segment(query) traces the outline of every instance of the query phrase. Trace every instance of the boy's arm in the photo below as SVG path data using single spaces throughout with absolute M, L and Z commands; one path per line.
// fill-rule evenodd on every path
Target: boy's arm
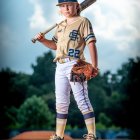
M 98 58 L 96 46 L 94 41 L 91 41 L 88 45 L 91 59 L 92 66 L 95 68 L 99 67 L 98 66 Z
M 44 37 L 45 36 L 40 33 L 39 32 L 36 36 L 36 39 L 45 46 L 51 49 L 56 50 L 57 48 L 57 47 L 54 41 L 53 40 L 49 40 Z

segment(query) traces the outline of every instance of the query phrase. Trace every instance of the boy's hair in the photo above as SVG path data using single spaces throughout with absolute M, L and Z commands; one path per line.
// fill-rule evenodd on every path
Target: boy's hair
M 81 7 L 79 3 L 78 4 L 77 15 L 80 15 L 81 11 Z

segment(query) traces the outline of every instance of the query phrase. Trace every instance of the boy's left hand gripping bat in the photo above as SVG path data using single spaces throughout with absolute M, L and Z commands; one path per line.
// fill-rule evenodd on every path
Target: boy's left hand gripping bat
M 81 4 L 80 2 L 80 7 L 81 9 L 80 10 L 82 11 L 88 7 L 96 1 L 97 0 L 84 0 Z M 61 23 L 61 21 L 58 25 L 57 23 L 52 26 L 45 31 L 40 34 L 43 34 L 44 35 L 53 29 Z M 37 41 L 37 38 L 34 37 L 31 41 L 34 43 Z

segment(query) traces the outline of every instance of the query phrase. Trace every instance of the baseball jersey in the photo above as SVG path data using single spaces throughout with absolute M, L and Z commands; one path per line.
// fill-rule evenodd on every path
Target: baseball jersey
M 96 43 L 96 39 L 93 31 L 92 26 L 90 22 L 87 18 L 79 16 L 72 24 L 68 25 L 67 24 L 66 20 L 62 21 L 60 25 L 59 24 L 56 30 L 55 34 L 52 39 L 56 44 L 57 45 L 56 56 L 54 60 L 55 63 L 59 58 L 71 57 L 81 59 L 85 59 L 83 52 L 85 47 L 91 41 L 95 41 Z

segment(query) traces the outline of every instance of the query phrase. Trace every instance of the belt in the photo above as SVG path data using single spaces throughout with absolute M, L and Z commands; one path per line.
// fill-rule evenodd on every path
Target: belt
M 59 58 L 58 61 L 60 64 L 64 63 L 69 62 L 75 59 L 76 58 L 71 57 L 67 57 L 65 58 Z

